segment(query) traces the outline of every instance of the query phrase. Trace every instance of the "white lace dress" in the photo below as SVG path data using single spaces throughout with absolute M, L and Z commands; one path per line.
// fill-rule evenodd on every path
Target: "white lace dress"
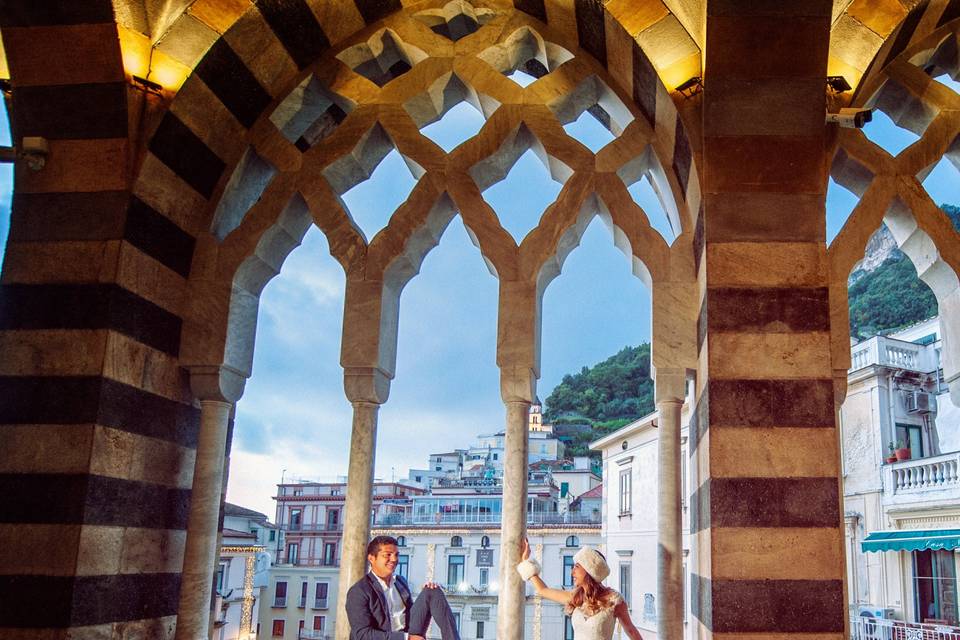
M 615 608 L 622 600 L 620 594 L 614 591 L 608 598 L 609 606 L 594 613 L 586 609 L 586 604 L 571 612 L 571 621 L 574 633 L 574 640 L 612 640 L 616 622 Z

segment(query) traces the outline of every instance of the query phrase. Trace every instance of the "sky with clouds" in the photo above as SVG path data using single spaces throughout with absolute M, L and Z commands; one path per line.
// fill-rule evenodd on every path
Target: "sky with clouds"
M 227 499 L 274 516 L 274 490 L 281 477 L 333 480 L 347 472 L 351 409 L 343 394 L 339 354 L 344 283 L 342 267 L 331 257 L 323 234 L 313 227 L 262 293 L 253 372 L 238 406 Z M 397 369 L 389 400 L 381 409 L 375 475 L 384 480 L 405 477 L 409 468 L 425 466 L 427 454 L 469 445 L 477 434 L 501 430 L 504 418 L 495 363 L 497 284 L 457 216 L 401 296 Z M 564 375 L 603 360 L 620 349 L 650 339 L 650 297 L 642 283 L 631 274 L 627 258 L 613 247 L 611 234 L 598 218 L 591 223 L 577 248 L 567 257 L 561 276 L 551 283 L 544 296 L 540 398 L 545 398 Z M 560 188 L 532 152 L 519 159 L 505 180 L 483 193 L 517 240 L 532 228 Z M 343 196 L 348 209 L 368 237 L 381 228 L 415 182 L 398 153 L 390 153 L 377 168 L 372 177 Z M 463 103 L 423 131 L 447 150 L 474 134 L 483 123 L 480 113 Z M 956 170 L 944 159 L 924 182 L 936 203 L 960 203 Z M 894 125 L 879 111 L 864 133 L 894 153 L 917 138 Z M 856 203 L 856 197 L 830 181 L 827 200 L 829 239 L 833 238 Z M 672 240 L 669 226 L 650 184 L 643 180 L 628 187 L 660 233 Z M 587 114 L 566 127 L 569 133 L 594 150 L 610 140 L 611 135 Z M 12 187 L 12 166 L 0 164 L 0 252 L 6 243 Z M 0 113 L 0 145 L 10 144 L 5 112 Z

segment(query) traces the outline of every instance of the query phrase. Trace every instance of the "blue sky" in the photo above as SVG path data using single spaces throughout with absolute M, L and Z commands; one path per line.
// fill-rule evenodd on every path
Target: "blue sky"
M 347 472 L 351 410 L 343 394 L 339 355 L 344 273 L 329 253 L 324 235 L 313 227 L 285 263 L 280 276 L 269 283 L 262 294 L 253 375 L 238 406 L 228 499 L 273 515 L 272 493 L 282 476 L 331 480 Z M 497 285 L 457 215 L 404 292 L 401 301 L 397 370 L 388 403 L 381 409 L 376 468 L 378 478 L 404 477 L 409 467 L 422 467 L 429 453 L 469 445 L 477 434 L 502 429 L 504 416 L 495 364 Z M 543 305 L 542 360 L 539 396 L 545 399 L 563 375 L 597 363 L 623 347 L 650 339 L 650 297 L 642 283 L 630 273 L 628 260 L 613 246 L 610 232 L 595 218 L 566 262 L 562 273 L 547 289 Z M 534 225 L 560 188 L 533 153 L 526 153 L 503 181 L 489 188 L 483 195 L 518 241 Z M 415 181 L 395 151 L 378 166 L 371 178 L 344 196 L 345 203 L 368 238 L 385 224 L 394 207 L 404 200 Z M 462 104 L 424 132 L 445 148 L 451 148 L 483 126 L 482 116 L 469 105 Z M 936 202 L 960 202 L 955 169 L 944 159 L 925 182 Z M 831 182 L 827 198 L 829 240 L 833 238 L 856 203 L 856 197 Z M 673 235 L 650 184 L 644 179 L 628 188 L 651 218 L 651 223 L 669 242 Z M 898 128 L 878 112 L 865 132 L 884 147 L 894 151 L 917 138 Z M 608 142 L 612 135 L 586 114 L 566 129 L 593 150 Z M 12 167 L 0 164 L 0 249 L 5 245 L 9 224 Z M 10 144 L 5 112 L 0 115 L 0 144 Z

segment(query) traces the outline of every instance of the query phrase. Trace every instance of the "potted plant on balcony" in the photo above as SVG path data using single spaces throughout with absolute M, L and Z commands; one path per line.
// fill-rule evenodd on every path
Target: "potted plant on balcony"
M 898 461 L 907 460 L 911 459 L 911 452 L 910 448 L 906 447 L 903 441 L 899 440 L 896 444 L 895 456 Z
M 888 445 L 889 453 L 885 460 L 888 464 L 896 462 L 897 458 L 895 454 L 896 447 L 892 440 Z

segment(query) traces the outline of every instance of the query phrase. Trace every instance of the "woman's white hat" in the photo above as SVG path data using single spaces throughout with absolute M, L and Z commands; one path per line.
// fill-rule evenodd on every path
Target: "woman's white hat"
M 584 547 L 574 555 L 573 560 L 575 564 L 580 564 L 587 573 L 598 583 L 603 581 L 610 574 L 610 569 L 606 561 L 600 552 L 593 548 L 589 547 Z

